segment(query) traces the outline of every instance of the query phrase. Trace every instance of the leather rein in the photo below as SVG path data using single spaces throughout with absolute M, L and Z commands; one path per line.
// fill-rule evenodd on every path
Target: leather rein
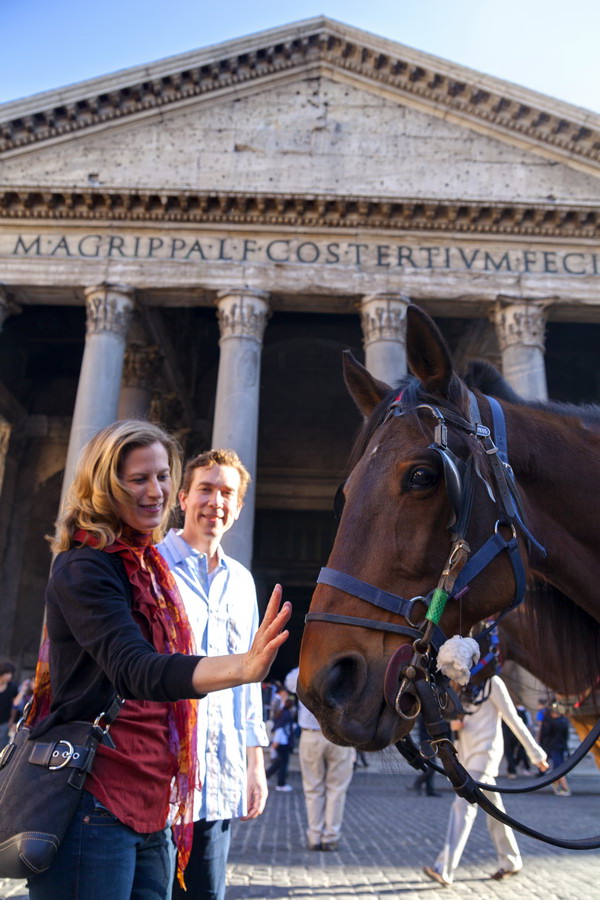
M 451 536 L 451 549 L 437 584 L 426 596 L 404 598 L 327 566 L 321 569 L 316 583 L 326 584 L 404 619 L 406 625 L 342 614 L 308 612 L 305 623 L 317 621 L 360 627 L 398 634 L 411 638 L 412 644 L 402 644 L 390 658 L 384 678 L 384 693 L 387 704 L 404 720 L 414 720 L 421 713 L 431 738 L 419 749 L 408 734 L 396 744 L 397 749 L 414 768 L 424 770 L 431 767 L 447 776 L 457 794 L 478 805 L 488 814 L 518 831 L 550 844 L 568 849 L 600 849 L 600 835 L 587 839 L 568 840 L 545 835 L 513 819 L 497 807 L 482 790 L 504 793 L 521 793 L 541 789 L 570 771 L 589 751 L 600 735 L 600 720 L 573 754 L 560 766 L 528 786 L 504 788 L 475 781 L 458 760 L 447 721 L 442 714 L 456 699 L 447 678 L 435 672 L 435 659 L 440 646 L 446 639 L 439 623 L 448 601 L 459 599 L 469 588 L 470 583 L 501 553 L 507 553 L 513 572 L 515 589 L 512 601 L 477 637 L 481 638 L 494 629 L 499 620 L 523 601 L 526 588 L 526 572 L 517 537 L 518 532 L 545 557 L 546 550 L 529 531 L 525 523 L 523 509 L 508 456 L 507 434 L 503 409 L 495 398 L 484 395 L 491 409 L 493 431 L 483 424 L 476 396 L 469 391 L 469 419 L 427 403 L 403 404 L 404 390 L 392 400 L 378 428 L 396 417 L 423 410 L 435 418 L 434 438 L 428 448 L 437 452 L 442 462 L 445 484 L 452 511 L 448 526 Z M 498 512 L 494 532 L 473 555 L 466 539 L 477 478 L 482 481 Z M 466 461 L 459 459 L 448 445 L 448 424 L 473 437 L 481 446 L 489 461 L 493 487 L 481 471 L 474 451 Z M 408 714 L 403 707 L 402 700 L 407 694 L 417 710 Z M 415 621 L 415 607 L 421 604 L 426 610 L 423 620 Z M 436 754 L 442 763 L 443 769 L 431 762 Z

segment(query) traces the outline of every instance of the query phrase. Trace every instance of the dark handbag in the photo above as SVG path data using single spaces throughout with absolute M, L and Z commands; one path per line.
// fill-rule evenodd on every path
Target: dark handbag
M 100 715 L 94 723 L 75 721 L 54 726 L 38 738 L 31 738 L 31 728 L 24 724 L 26 715 L 21 721 L 12 740 L 0 753 L 0 878 L 26 878 L 44 871 L 50 866 L 75 812 L 87 775 L 91 770 L 97 747 L 102 743 L 115 747 L 107 732 L 124 702 L 116 697 L 107 712 Z

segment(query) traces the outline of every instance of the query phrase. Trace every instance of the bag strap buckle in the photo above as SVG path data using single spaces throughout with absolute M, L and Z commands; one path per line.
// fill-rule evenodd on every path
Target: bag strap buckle
M 67 740 L 62 739 L 57 742 L 55 748 L 52 753 L 52 759 L 62 757 L 62 759 L 56 764 L 48 764 L 48 770 L 55 771 L 64 768 L 70 763 L 74 756 L 75 752 L 74 746 Z M 60 745 L 64 745 L 67 749 L 61 753 L 59 749 Z

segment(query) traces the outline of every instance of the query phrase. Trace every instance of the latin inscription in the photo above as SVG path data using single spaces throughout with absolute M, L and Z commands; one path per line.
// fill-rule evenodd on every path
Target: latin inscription
M 600 253 L 565 250 L 535 250 L 515 247 L 504 251 L 451 245 L 407 245 L 395 242 L 383 243 L 344 241 L 315 241 L 283 237 L 267 239 L 249 238 L 140 236 L 91 233 L 82 236 L 64 235 L 17 235 L 9 253 L 13 256 L 71 259 L 160 260 L 195 264 L 212 263 L 246 263 L 276 265 L 311 265 L 352 267 L 358 269 L 444 270 L 523 274 L 554 274 L 572 276 L 596 276 L 600 274 Z

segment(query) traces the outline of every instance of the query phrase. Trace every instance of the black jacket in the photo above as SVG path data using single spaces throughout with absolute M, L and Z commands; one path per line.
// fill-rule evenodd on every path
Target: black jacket
M 50 642 L 50 667 L 52 690 L 51 714 L 34 728 L 34 737 L 58 723 L 74 720 L 92 720 L 105 709 L 116 693 L 126 699 L 165 701 L 202 697 L 192 687 L 192 674 L 201 657 L 159 653 L 143 635 L 131 612 L 131 588 L 122 562 L 118 555 L 87 547 L 66 550 L 56 558 L 46 592 L 47 625 Z
M 568 752 L 568 747 L 569 725 L 567 718 L 563 716 L 554 719 L 547 711 L 542 722 L 540 734 L 540 743 L 545 752 L 549 755 L 555 752 Z

